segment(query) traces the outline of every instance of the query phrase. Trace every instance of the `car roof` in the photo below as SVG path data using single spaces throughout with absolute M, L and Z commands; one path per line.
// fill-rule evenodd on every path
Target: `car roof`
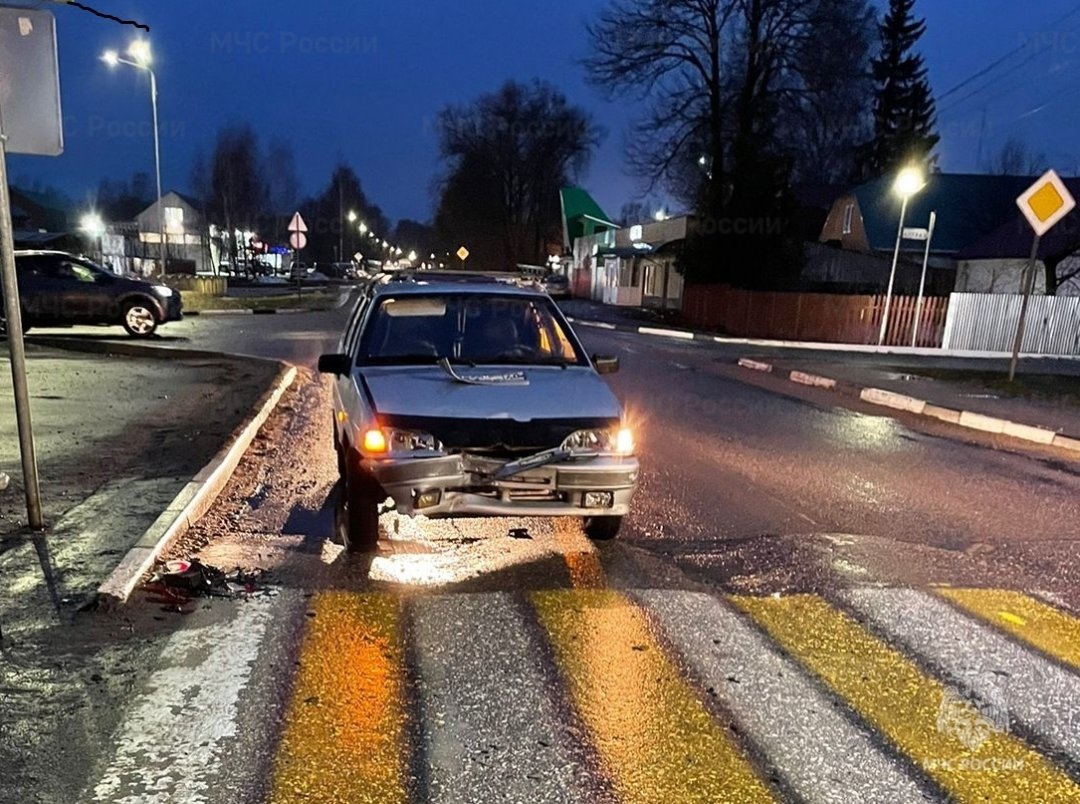
M 375 295 L 422 295 L 429 294 L 514 295 L 526 297 L 547 297 L 543 290 L 535 287 L 523 286 L 519 278 L 505 278 L 480 275 L 448 274 L 437 274 L 433 272 L 424 272 L 420 275 L 414 274 L 389 275 L 375 281 L 381 282 L 375 291 Z
M 27 250 L 15 250 L 13 254 L 17 257 L 24 256 L 60 256 L 74 258 L 78 256 L 71 253 L 57 250 L 37 249 L 29 249 Z

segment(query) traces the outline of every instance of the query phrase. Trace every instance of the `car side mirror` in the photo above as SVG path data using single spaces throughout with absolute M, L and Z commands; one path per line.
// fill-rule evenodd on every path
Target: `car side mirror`
M 619 357 L 609 356 L 594 355 L 593 360 L 597 373 L 602 375 L 609 374 L 613 374 L 618 372 L 620 368 Z
M 322 373 L 343 376 L 349 373 L 352 367 L 352 361 L 348 354 L 325 354 L 320 356 L 318 363 L 318 370 Z

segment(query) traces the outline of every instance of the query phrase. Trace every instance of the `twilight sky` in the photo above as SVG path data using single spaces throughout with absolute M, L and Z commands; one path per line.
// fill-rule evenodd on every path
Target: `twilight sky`
M 294 146 L 302 192 L 311 194 L 325 184 L 334 163 L 343 158 L 355 166 L 367 193 L 392 218 L 430 219 L 431 185 L 438 167 L 433 120 L 447 102 L 464 102 L 508 79 L 545 78 L 590 110 L 608 134 L 583 183 L 612 216 L 635 194 L 635 180 L 625 174 L 622 153 L 624 130 L 639 108 L 634 100 L 606 104 L 585 82 L 577 60 L 587 51 L 583 23 L 605 5 L 605 0 L 427 0 L 373 4 L 362 0 L 153 0 L 92 0 L 100 8 L 150 24 L 160 87 L 163 177 L 166 188 L 186 189 L 194 154 L 209 150 L 220 124 L 250 120 L 264 141 L 284 138 Z M 930 26 L 922 46 L 938 96 L 1012 51 L 1017 51 L 987 75 L 939 102 L 942 165 L 948 171 L 972 171 L 1009 136 L 1021 136 L 1065 173 L 1080 173 L 1080 3 L 1074 0 L 921 0 L 917 7 Z M 135 31 L 69 8 L 57 8 L 66 150 L 59 158 L 11 156 L 9 170 L 17 184 L 34 179 L 60 187 L 79 200 L 105 175 L 120 179 L 153 167 L 148 78 L 129 68 L 109 69 L 97 59 L 105 48 L 125 46 Z

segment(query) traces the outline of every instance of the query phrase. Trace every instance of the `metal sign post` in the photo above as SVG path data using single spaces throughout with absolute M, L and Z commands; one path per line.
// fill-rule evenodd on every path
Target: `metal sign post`
M 1056 172 L 1051 169 L 1041 177 L 1015 201 L 1034 231 L 1035 237 L 1030 258 L 1023 279 L 1023 297 L 1009 373 L 1009 381 L 1014 382 L 1022 348 L 1030 297 L 1033 289 L 1037 260 L 1042 237 L 1076 208 L 1076 202 Z
M 1015 338 L 1009 373 L 1009 383 L 1014 381 L 1018 365 L 1025 332 L 1027 314 L 1034 283 L 1037 259 L 1041 241 L 1041 235 L 1035 234 L 1031 255 L 1023 275 L 1023 295 L 1019 320 Z
M 2 284 L 5 310 L 6 334 L 10 358 L 17 426 L 29 524 L 33 530 L 43 530 L 44 526 L 35 448 L 33 437 L 29 393 L 27 379 L 21 308 L 15 265 L 11 206 L 6 163 L 6 137 L 4 133 L 2 108 L 0 110 L 0 277 Z
M 926 231 L 926 243 L 918 298 L 913 328 L 912 345 L 913 348 L 917 346 L 917 339 L 920 326 L 924 297 L 929 255 L 937 218 L 936 212 L 932 211 L 930 215 L 929 225 Z

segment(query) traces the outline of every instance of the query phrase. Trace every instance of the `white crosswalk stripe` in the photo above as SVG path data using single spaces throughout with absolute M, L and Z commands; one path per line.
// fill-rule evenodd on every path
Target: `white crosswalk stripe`
M 944 601 L 913 589 L 860 589 L 844 593 L 841 598 L 883 633 L 900 644 L 906 652 L 939 669 L 956 688 L 961 697 L 979 699 L 999 720 L 989 719 L 994 727 L 1007 729 L 1012 721 L 1017 721 L 1047 745 L 1076 761 L 1080 759 L 1080 677 L 958 612 Z
M 414 651 L 423 682 L 420 693 L 430 800 L 437 802 L 490 801 L 568 802 L 589 800 L 581 766 L 566 745 L 566 732 L 549 694 L 549 682 L 541 672 L 541 658 L 528 633 L 524 619 L 509 593 L 427 598 L 416 601 L 412 608 Z
M 767 761 L 776 767 L 798 795 L 809 801 L 842 804 L 854 801 L 890 804 L 926 801 L 926 796 L 919 786 L 830 700 L 792 661 L 784 657 L 739 615 L 711 596 L 698 593 L 651 590 L 633 594 L 643 602 L 702 683 L 715 692 L 749 736 L 767 754 Z

